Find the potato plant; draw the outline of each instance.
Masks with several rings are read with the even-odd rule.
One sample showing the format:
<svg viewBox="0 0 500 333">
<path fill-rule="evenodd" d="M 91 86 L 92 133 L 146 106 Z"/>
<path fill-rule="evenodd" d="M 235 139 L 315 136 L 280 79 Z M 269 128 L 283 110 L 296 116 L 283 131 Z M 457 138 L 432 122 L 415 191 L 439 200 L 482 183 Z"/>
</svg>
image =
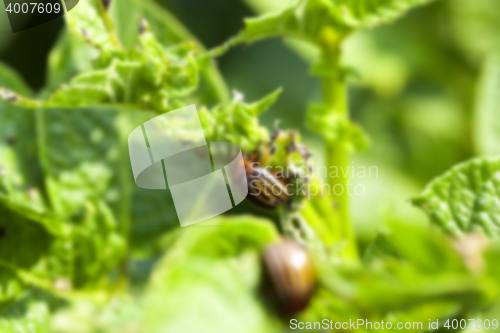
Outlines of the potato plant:
<svg viewBox="0 0 500 333">
<path fill-rule="evenodd" d="M 499 209 L 500 167 L 495 129 L 500 71 L 498 58 L 489 49 L 477 103 L 478 157 L 461 163 L 431 181 L 421 194 L 415 193 L 412 203 L 426 213 L 433 226 L 393 223 L 387 231 L 379 233 L 366 249 L 361 250 L 353 228 L 349 194 L 297 195 L 291 203 L 263 213 L 249 205 L 206 222 L 209 227 L 179 228 L 169 191 L 147 191 L 134 184 L 126 139 L 133 129 L 155 116 L 195 102 L 207 140 L 235 142 L 247 153 L 256 150 L 274 169 L 307 166 L 308 155 L 287 150 L 293 143 L 302 146 L 300 134 L 284 129 L 274 133 L 259 122 L 259 116 L 273 107 L 283 90 L 278 87 L 257 101 L 248 102 L 237 92 L 232 97 L 216 65 L 218 58 L 236 46 L 278 36 L 291 37 L 305 43 L 319 54 L 310 71 L 321 80 L 322 102 L 312 103 L 306 113 L 307 126 L 322 138 L 325 165 L 348 168 L 352 154 L 366 150 L 371 143 L 363 129 L 350 118 L 347 88 L 355 70 L 344 65 L 344 44 L 357 31 L 391 23 L 409 11 L 432 2 L 427 0 L 299 0 L 282 10 L 248 19 L 242 31 L 222 45 L 208 50 L 172 15 L 148 0 L 115 0 L 109 6 L 98 0 L 85 0 L 65 16 L 67 26 L 49 56 L 47 86 L 35 95 L 14 71 L 0 63 L 0 136 L 6 139 L 0 143 L 0 332 L 150 332 L 286 332 L 292 318 L 302 322 L 346 322 L 359 319 L 375 322 L 423 322 L 423 326 L 409 331 L 430 332 L 428 321 L 440 321 L 440 331 L 446 331 L 449 320 L 483 319 L 500 301 L 500 247 L 496 240 L 500 229 Z M 262 256 L 266 248 L 286 236 L 303 245 L 312 256 L 316 285 L 307 308 L 290 316 L 282 313 L 279 303 L 267 298 Z M 349 174 L 325 179 L 331 187 L 348 185 Z M 325 331 L 370 332 L 368 328 L 320 328 Z M 311 185 L 322 181 L 317 177 L 310 177 Z M 273 155 L 266 149 L 273 143 Z"/>
</svg>

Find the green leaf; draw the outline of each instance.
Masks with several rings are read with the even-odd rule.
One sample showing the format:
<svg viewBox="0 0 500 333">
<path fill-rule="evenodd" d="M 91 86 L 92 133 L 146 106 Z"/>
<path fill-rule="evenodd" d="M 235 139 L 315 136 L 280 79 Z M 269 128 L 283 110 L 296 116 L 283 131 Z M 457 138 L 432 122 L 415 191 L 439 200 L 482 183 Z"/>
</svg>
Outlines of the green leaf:
<svg viewBox="0 0 500 333">
<path fill-rule="evenodd" d="M 121 0 L 119 1 L 113 1 L 110 8 L 110 13 L 115 23 L 118 36 L 127 49 L 136 44 L 141 17 L 147 20 L 150 29 L 161 44 L 167 47 L 171 47 L 186 42 L 195 42 L 197 50 L 204 51 L 204 47 L 190 31 L 173 15 L 162 6 L 151 0 Z M 201 74 L 203 79 L 200 86 L 201 94 L 206 90 L 211 98 L 203 102 L 207 104 L 226 103 L 230 103 L 230 98 L 228 89 L 216 65 L 212 62 L 209 67 L 202 69 Z"/>
<path fill-rule="evenodd" d="M 483 67 L 481 79 L 477 93 L 474 128 L 475 144 L 478 155 L 485 156 L 491 156 L 500 155 L 500 121 L 498 116 L 500 113 L 500 97 L 498 93 L 500 90 L 500 55 L 496 55 L 490 57 Z"/>
<path fill-rule="evenodd" d="M 391 22 L 413 8 L 430 2 L 433 0 L 301 0 L 294 5 L 278 13 L 265 15 L 254 19 L 247 19 L 245 28 L 236 38 L 233 42 L 249 42 L 268 37 L 285 35 L 298 37 L 309 41 L 313 43 L 320 44 L 321 39 L 325 37 L 325 31 L 329 29 L 331 38 L 342 39 L 356 29 L 372 27 Z"/>
<path fill-rule="evenodd" d="M 62 217 L 36 202 L 40 194 L 32 190 L 24 194 L 24 192 L 21 196 L 0 194 L 0 204 L 4 206 L 7 209 L 20 215 L 25 218 L 29 219 L 44 226 L 47 231 L 56 236 L 63 236 L 67 231 L 63 223 Z"/>
<path fill-rule="evenodd" d="M 42 225 L 12 210 L 5 206 L 0 201 L 0 214 L 2 217 L 0 223 L 0 307 L 3 302 L 10 301 L 16 298 L 23 292 L 25 285 L 23 279 L 17 274 L 20 272 L 27 274 L 32 278 L 36 280 L 47 281 L 55 281 L 63 270 L 58 266 L 54 266 L 51 261 L 54 255 L 57 250 L 57 245 L 55 241 L 55 237 L 47 232 Z"/>
<path fill-rule="evenodd" d="M 187 43 L 191 44 L 191 50 L 195 47 L 197 51 L 203 51 L 204 47 L 182 24 L 176 17 L 169 13 L 166 9 L 150 0 L 126 0 L 122 1 L 113 1 L 109 9 L 109 17 L 107 12 L 100 11 L 100 14 L 112 39 L 118 39 L 120 42 L 115 43 L 125 45 L 125 50 L 132 51 L 141 42 L 140 29 L 144 30 L 144 27 L 140 28 L 147 20 L 147 28 L 151 30 L 163 47 L 173 48 L 177 48 L 180 44 Z M 215 65 L 211 64 L 207 68 L 203 68 L 201 73 L 203 77 L 202 89 L 207 87 L 210 103 L 229 101 L 229 95 L 225 84 Z M 197 76 L 195 80 L 191 82 L 195 85 L 198 85 Z M 88 38 L 94 45 L 92 34 Z M 199 73 L 191 74 L 193 79 Z M 113 37 L 115 29 L 118 37 Z M 170 75 L 178 75 L 174 70 Z M 104 55 L 104 57 L 109 57 L 109 55 Z M 145 50 L 146 55 L 149 53 Z M 174 63 L 173 67 L 177 67 Z M 105 35 L 105 32 L 100 32 Z"/>
<path fill-rule="evenodd" d="M 119 1 L 113 1 L 110 7 L 110 14 L 115 24 L 117 33 L 121 42 L 129 48 L 137 43 L 141 18 L 145 18 L 151 30 L 162 44 L 169 47 L 188 41 L 195 41 L 198 45 L 196 38 L 178 19 L 162 6 L 155 2 L 150 0 L 123 0 Z"/>
<path fill-rule="evenodd" d="M 108 68 L 87 72 L 76 77 L 66 86 L 64 86 L 53 95 L 45 105 L 52 107 L 73 107 L 122 104 L 131 107 L 154 110 L 160 110 L 174 107 L 170 99 L 186 95 L 196 88 L 198 81 L 198 74 L 196 65 L 190 55 L 190 46 L 174 49 L 166 54 L 157 42 L 149 35 L 143 37 L 144 57 L 142 61 L 137 60 L 125 61 L 114 59 Z"/>
<path fill-rule="evenodd" d="M 78 286 L 95 281 L 105 276 L 124 255 L 124 235 L 120 235 L 121 228 L 130 222 L 132 187 L 133 181 L 129 168 L 128 151 L 125 138 L 130 131 L 130 127 L 115 109 L 77 109 L 73 110 L 55 109 L 40 110 L 39 120 L 40 159 L 43 165 L 48 194 L 53 210 L 71 223 L 71 233 L 69 241 L 73 282 Z"/>
<path fill-rule="evenodd" d="M 166 48 L 153 36 L 146 23 L 137 39 L 137 44 L 130 50 L 123 49 L 114 34 L 111 19 L 104 9 L 100 0 L 91 0 L 69 13 L 67 18 L 69 31 L 97 50 L 92 63 L 93 68 L 73 77 L 69 83 L 60 87 L 52 96 L 41 102 L 28 99 L 12 89 L 0 88 L 0 98 L 17 105 L 31 108 L 42 107 L 74 107 L 116 105 L 149 110 L 166 111 L 179 107 L 179 99 L 188 95 L 197 88 L 199 79 L 198 65 L 195 56 L 196 45 L 192 41 Z M 69 37 L 60 41 L 60 51 L 52 54 L 51 63 L 60 69 L 51 72 L 51 84 L 59 83 L 60 79 L 67 79 L 80 70 L 79 66 L 87 67 L 89 63 L 78 58 L 92 55 L 89 50 L 80 43 Z M 75 65 L 71 65 L 61 58 L 61 52 L 78 47 L 74 52 L 68 51 L 68 60 L 77 60 Z"/>
<path fill-rule="evenodd" d="M 135 108 L 160 111 L 173 109 L 178 105 L 176 98 L 185 96 L 192 92 L 198 85 L 198 68 L 192 55 L 193 45 L 187 44 L 166 50 L 159 44 L 150 33 L 145 33 L 140 37 L 142 51 L 138 53 L 134 52 L 127 54 L 125 60 L 113 55 L 110 59 L 102 58 L 100 59 L 110 64 L 101 64 L 105 68 L 99 68 L 80 74 L 56 91 L 48 100 L 41 102 L 33 101 L 17 95 L 6 89 L 0 90 L 0 97 L 16 104 L 28 107 L 73 107 L 119 105 Z"/>
<path fill-rule="evenodd" d="M 29 290 L 19 299 L 4 305 L 0 305 L 0 331 L 3 333 L 36 333 L 47 332 L 49 329 L 49 306 L 42 297 L 38 295 L 39 291 Z"/>
<path fill-rule="evenodd" d="M 266 128 L 259 124 L 257 116 L 261 114 L 271 107 L 277 99 L 281 93 L 281 89 L 277 89 L 276 91 L 264 97 L 260 100 L 250 104 L 236 98 L 228 105 L 219 105 L 210 110 L 204 108 L 199 111 L 200 120 L 208 142 L 222 142 L 226 141 L 235 143 L 244 151 L 252 151 L 261 143 L 269 142 L 269 134 Z"/>
<path fill-rule="evenodd" d="M 202 324 L 203 332 L 270 332 L 279 331 L 280 324 L 266 310 L 256 294 L 261 272 L 260 252 L 266 245 L 279 239 L 277 231 L 270 222 L 247 216 L 241 217 L 219 218 L 206 223 L 205 227 L 190 227 L 181 234 L 156 269 L 146 297 L 145 314 L 143 330 L 151 333 L 160 332 L 198 332 Z M 164 311 L 171 308 L 176 311 Z"/>
<path fill-rule="evenodd" d="M 392 226 L 390 235 L 383 238 L 383 251 L 390 256 L 375 258 L 364 267 L 342 267 L 331 265 L 318 265 L 319 284 L 308 309 L 298 317 L 303 321 L 320 321 L 327 313 L 330 320 L 343 322 L 353 318 L 363 318 L 369 321 L 388 321 L 395 323 L 404 317 L 412 321 L 421 320 L 425 323 L 429 318 L 444 319 L 465 313 L 472 313 L 486 308 L 497 302 L 500 292 L 497 275 L 487 270 L 472 271 L 467 269 L 463 259 L 454 248 L 449 238 L 442 234 L 426 227 L 416 227 L 403 224 Z M 495 269 L 496 265 L 492 259 L 487 267 Z M 498 261 L 498 251 L 496 257 Z"/>
<path fill-rule="evenodd" d="M 119 1 L 111 1 L 108 10 L 110 16 L 114 24 L 117 37 L 123 47 L 128 50 L 132 49 L 137 44 L 141 22 L 140 21 L 142 17 L 149 21 L 149 18 L 144 16 L 140 8 L 140 3 L 133 0 L 121 0 Z"/>
<path fill-rule="evenodd" d="M 0 100 L 0 149 L 0 205 L 12 212 L 43 225 L 47 230 L 55 235 L 63 233 L 63 225 L 60 217 L 50 212 L 43 197 L 44 187 L 41 167 L 37 157 L 35 114 L 34 110 L 22 108 Z M 32 94 L 22 80 L 16 73 L 0 63 L 0 85 L 17 90 L 27 95 Z"/>
<path fill-rule="evenodd" d="M 203 45 L 172 15 L 164 8 L 149 0 L 130 0 L 112 1 L 108 12 L 104 11 L 97 1 L 93 0 L 85 4 L 83 9 L 79 7 L 80 13 L 76 15 L 67 16 L 72 38 L 63 37 L 57 48 L 66 50 L 66 58 L 62 59 L 57 54 L 57 49 L 54 56 L 59 61 L 50 63 L 65 66 L 68 70 L 81 69 L 88 65 L 90 60 L 97 57 L 99 53 L 81 43 L 96 47 L 103 52 L 100 57 L 109 59 L 117 56 L 123 60 L 122 53 L 132 52 L 140 42 L 140 27 L 144 19 L 148 22 L 148 26 L 162 45 L 171 48 L 185 42 L 194 43 L 198 51 L 203 51 Z M 204 88 L 207 87 L 212 98 L 209 103 L 229 101 L 227 88 L 220 74 L 214 64 L 202 70 Z M 52 82 L 58 73 L 51 73 L 51 88 L 55 87 Z M 95 17 L 95 20 L 88 20 L 87 16 Z M 71 49 L 64 47 L 71 43 Z M 58 71 L 51 69 L 52 72 Z"/>
<path fill-rule="evenodd" d="M 50 192 L 55 206 L 63 212 L 64 216 L 74 224 L 71 231 L 70 240 L 67 244 L 70 248 L 72 281 L 75 287 L 81 287 L 100 280 L 108 275 L 111 270 L 124 258 L 125 242 L 123 238 L 118 232 L 118 225 L 116 217 L 110 207 L 100 197 L 104 195 L 103 191 L 108 185 L 104 167 L 97 165 L 85 164 L 73 172 L 64 172 L 59 181 L 49 181 Z"/>
<path fill-rule="evenodd" d="M 105 51 L 113 51 L 119 49 L 120 46 L 110 25 L 109 18 L 103 7 L 101 0 L 90 0 L 86 1 L 80 1 L 76 10 L 73 10 L 65 14 L 65 18 L 69 29 L 76 35 L 80 36 L 80 38 L 89 42 L 98 49 Z"/>
<path fill-rule="evenodd" d="M 39 122 L 41 152 L 40 156 L 47 179 L 47 188 L 54 210 L 73 222 L 74 248 L 79 263 L 76 268 L 81 271 L 80 281 L 92 281 L 101 277 L 105 270 L 123 258 L 123 240 L 129 241 L 128 246 L 133 250 L 155 250 L 156 242 L 166 232 L 178 226 L 178 220 L 169 191 L 152 191 L 139 188 L 134 182 L 127 143 L 128 136 L 133 129 L 155 116 L 152 112 L 123 110 L 115 108 L 81 108 L 79 109 L 47 109 L 40 113 Z"/>
<path fill-rule="evenodd" d="M 446 173 L 430 182 L 422 194 L 413 199 L 413 203 L 423 209 L 429 216 L 434 223 L 453 235 L 460 235 L 464 233 L 475 231 L 482 232 L 493 237 L 500 235 L 500 222 L 499 218 L 500 206 L 500 160 L 496 158 L 488 159 L 475 159 L 456 166 Z"/>
<path fill-rule="evenodd" d="M 0 168 L 0 225 L 0 268 L 1 274 L 0 303 L 14 301 L 23 290 L 25 286 L 15 273 L 20 270 L 38 279 L 51 281 L 57 278 L 62 270 L 51 262 L 56 248 L 55 238 L 65 236 L 67 231 L 64 225 L 62 218 L 50 210 L 44 198 L 45 189 L 41 167 L 37 157 L 38 150 L 36 140 L 35 110 L 25 109 L 0 100 Z M 0 85 L 15 89 L 27 95 L 32 94 L 17 74 L 0 64 Z"/>
<path fill-rule="evenodd" d="M 136 250 L 142 254 L 155 254 L 159 252 L 158 243 L 165 234 L 179 227 L 179 222 L 171 195 L 169 191 L 155 191 L 143 189 L 133 184 L 134 188 L 132 200 L 132 205 L 130 235 L 130 245 L 133 250 Z"/>
</svg>

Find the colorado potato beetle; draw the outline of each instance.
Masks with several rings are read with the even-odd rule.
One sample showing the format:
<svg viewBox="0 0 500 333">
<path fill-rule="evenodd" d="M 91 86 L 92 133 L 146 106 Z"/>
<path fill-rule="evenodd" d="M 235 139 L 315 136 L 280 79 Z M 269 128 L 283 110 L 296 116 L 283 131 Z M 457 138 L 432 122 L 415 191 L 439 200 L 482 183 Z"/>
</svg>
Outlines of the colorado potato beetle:
<svg viewBox="0 0 500 333">
<path fill-rule="evenodd" d="M 281 242 L 272 244 L 267 247 L 264 253 L 264 262 L 266 271 L 280 301 L 282 312 L 288 315 L 296 313 L 304 309 L 308 305 L 314 290 L 315 284 L 315 273 L 312 260 L 305 248 L 298 243 L 285 237 Z"/>
<path fill-rule="evenodd" d="M 294 165 L 294 159 L 299 160 L 307 170 L 309 170 L 308 163 L 309 154 L 303 145 L 299 145 L 296 141 L 296 134 L 293 132 L 283 132 L 278 130 L 277 124 L 271 136 L 271 142 L 266 146 L 259 145 L 252 153 L 244 153 L 244 160 L 249 194 L 246 199 L 256 205 L 263 208 L 274 209 L 286 204 L 291 205 L 292 199 L 297 193 L 296 189 L 304 182 L 308 182 L 308 175 L 302 175 Z M 275 167 L 277 163 L 280 167 Z M 277 154 L 279 157 L 275 158 Z"/>
<path fill-rule="evenodd" d="M 254 167 L 250 164 L 246 162 L 245 167 L 247 175 L 248 189 L 249 191 L 248 200 L 256 205 L 265 208 L 276 208 L 290 201 L 290 196 L 285 183 L 269 170 L 259 167 Z"/>
</svg>

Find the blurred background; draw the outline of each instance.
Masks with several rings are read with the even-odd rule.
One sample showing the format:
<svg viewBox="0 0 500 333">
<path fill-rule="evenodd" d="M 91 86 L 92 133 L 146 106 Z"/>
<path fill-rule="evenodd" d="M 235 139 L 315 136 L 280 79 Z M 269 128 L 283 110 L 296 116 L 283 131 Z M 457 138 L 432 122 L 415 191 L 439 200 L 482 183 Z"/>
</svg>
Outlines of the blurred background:
<svg viewBox="0 0 500 333">
<path fill-rule="evenodd" d="M 354 165 L 378 166 L 380 177 L 362 180 L 366 188 L 366 195 L 353 197 L 353 208 L 357 233 L 363 242 L 368 242 L 387 220 L 403 219 L 407 222 L 426 223 L 425 215 L 410 205 L 408 199 L 421 191 L 426 183 L 455 164 L 476 155 L 473 118 L 483 68 L 489 56 L 497 47 L 500 28 L 500 2 L 493 0 L 455 0 L 436 2 L 413 11 L 393 24 L 370 30 L 363 30 L 350 37 L 345 47 L 344 64 L 352 71 L 349 95 L 353 120 L 363 125 L 373 144 L 368 151 L 353 158 Z M 321 100 L 319 79 L 308 74 L 309 63 L 315 58 L 314 49 L 296 42 L 279 38 L 238 47 L 219 59 L 218 65 L 230 88 L 243 92 L 247 101 L 257 100 L 278 87 L 284 87 L 284 92 L 270 112 L 264 114 L 260 120 L 270 128 L 275 119 L 280 119 L 282 128 L 298 129 L 313 152 L 316 165 L 321 165 L 322 148 L 320 139 L 306 128 L 304 118 L 308 103 Z M 243 26 L 243 19 L 259 13 L 285 8 L 292 0 L 211 0 L 161 0 L 157 3 L 170 11 L 208 48 L 215 47 L 237 33 Z M 47 56 L 64 27 L 63 19 L 57 19 L 34 29 L 12 34 L 2 10 L 0 24 L 0 60 L 18 72 L 35 92 L 46 84 Z"/>
</svg>

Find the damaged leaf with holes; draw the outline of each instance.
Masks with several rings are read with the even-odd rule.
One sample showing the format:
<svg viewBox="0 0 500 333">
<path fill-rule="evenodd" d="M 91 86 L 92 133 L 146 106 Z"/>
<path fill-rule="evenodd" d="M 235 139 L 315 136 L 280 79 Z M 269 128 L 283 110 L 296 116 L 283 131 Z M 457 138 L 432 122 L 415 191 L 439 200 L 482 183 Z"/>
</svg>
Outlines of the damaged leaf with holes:
<svg viewBox="0 0 500 333">
<path fill-rule="evenodd" d="M 93 69 L 77 75 L 69 82 L 59 87 L 48 99 L 40 101 L 33 100 L 4 88 L 0 90 L 0 97 L 25 107 L 73 107 L 119 105 L 129 108 L 163 111 L 171 110 L 181 106 L 182 98 L 195 90 L 199 80 L 199 68 L 196 58 L 196 47 L 194 43 L 181 44 L 167 48 L 160 44 L 149 30 L 146 20 L 143 24 L 137 46 L 129 50 L 124 49 L 121 45 L 112 29 L 110 19 L 99 0 L 93 0 L 79 4 L 79 10 L 68 13 L 68 26 L 75 35 L 97 50 L 99 55 L 93 62 Z"/>
</svg>

